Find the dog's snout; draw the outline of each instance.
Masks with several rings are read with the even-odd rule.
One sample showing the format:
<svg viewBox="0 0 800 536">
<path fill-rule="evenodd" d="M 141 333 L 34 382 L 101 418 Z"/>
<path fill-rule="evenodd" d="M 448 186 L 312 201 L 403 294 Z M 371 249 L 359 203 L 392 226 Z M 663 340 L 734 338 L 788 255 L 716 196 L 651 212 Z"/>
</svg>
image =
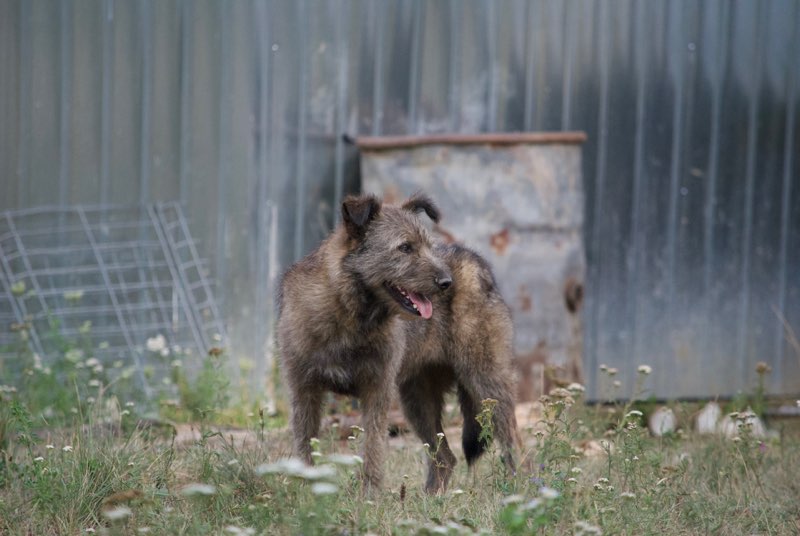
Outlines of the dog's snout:
<svg viewBox="0 0 800 536">
<path fill-rule="evenodd" d="M 448 275 L 444 275 L 436 278 L 435 281 L 438 286 L 442 290 L 447 290 L 452 284 L 452 278 Z"/>
</svg>

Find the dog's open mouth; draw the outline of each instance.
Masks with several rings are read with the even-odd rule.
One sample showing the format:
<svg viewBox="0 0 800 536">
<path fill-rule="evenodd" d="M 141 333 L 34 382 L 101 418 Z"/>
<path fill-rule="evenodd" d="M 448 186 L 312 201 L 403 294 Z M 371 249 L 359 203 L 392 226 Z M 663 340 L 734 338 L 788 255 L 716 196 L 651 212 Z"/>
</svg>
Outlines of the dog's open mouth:
<svg viewBox="0 0 800 536">
<path fill-rule="evenodd" d="M 384 284 L 391 296 L 405 309 L 412 314 L 418 315 L 425 319 L 430 319 L 433 311 L 433 306 L 429 299 L 422 295 L 387 282 Z"/>
</svg>

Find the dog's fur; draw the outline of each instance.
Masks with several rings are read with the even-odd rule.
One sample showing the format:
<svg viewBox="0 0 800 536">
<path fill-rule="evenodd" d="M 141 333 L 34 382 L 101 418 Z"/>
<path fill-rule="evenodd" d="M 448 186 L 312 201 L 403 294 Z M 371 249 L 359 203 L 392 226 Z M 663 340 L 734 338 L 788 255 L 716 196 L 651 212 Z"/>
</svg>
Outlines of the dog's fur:
<svg viewBox="0 0 800 536">
<path fill-rule="evenodd" d="M 308 463 L 312 462 L 310 439 L 318 435 L 324 393 L 328 391 L 359 397 L 361 403 L 365 443 L 363 476 L 366 487 L 377 487 L 381 485 L 387 428 L 387 411 L 392 399 L 394 382 L 406 345 L 406 332 L 403 319 L 417 319 L 421 323 L 431 322 L 420 318 L 422 312 L 429 317 L 438 315 L 429 300 L 451 285 L 451 276 L 447 264 L 438 257 L 431 237 L 416 214 L 423 211 L 436 222 L 439 218 L 438 210 L 426 196 L 413 196 L 400 207 L 384 205 L 374 196 L 347 197 L 342 206 L 342 224 L 313 252 L 292 266 L 282 279 L 277 334 L 280 359 L 290 398 L 295 454 Z M 410 306 L 411 301 L 419 306 L 419 313 Z M 404 289 L 406 300 L 398 290 Z"/>
<path fill-rule="evenodd" d="M 479 439 L 481 429 L 476 417 L 481 410 L 481 402 L 488 398 L 498 401 L 493 411 L 493 435 L 500 443 L 503 461 L 510 472 L 515 472 L 513 450 L 519 443 L 514 407 L 514 377 L 512 365 L 512 323 L 509 309 L 502 299 L 488 263 L 476 253 L 458 245 L 438 245 L 435 251 L 447 263 L 453 278 L 453 288 L 434 297 L 434 316 L 431 322 L 414 321 L 406 324 L 406 351 L 397 379 L 401 400 L 405 414 L 422 440 L 430 445 L 432 454 L 425 488 L 428 493 L 439 493 L 446 489 L 456 459 L 445 438 L 439 440 L 437 433 L 443 433 L 442 414 L 445 394 L 456 386 L 463 416 L 462 445 L 467 462 L 471 466 L 485 450 L 486 444 Z"/>
</svg>

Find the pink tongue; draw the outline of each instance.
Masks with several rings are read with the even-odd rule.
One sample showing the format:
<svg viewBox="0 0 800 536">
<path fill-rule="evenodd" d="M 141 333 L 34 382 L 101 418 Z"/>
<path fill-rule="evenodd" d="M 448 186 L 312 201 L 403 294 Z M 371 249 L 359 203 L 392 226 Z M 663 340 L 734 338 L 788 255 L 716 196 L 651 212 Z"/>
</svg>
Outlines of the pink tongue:
<svg viewBox="0 0 800 536">
<path fill-rule="evenodd" d="M 423 296 L 407 290 L 407 294 L 409 298 L 416 306 L 421 316 L 425 319 L 430 319 L 432 315 L 433 308 L 431 302 Z"/>
</svg>

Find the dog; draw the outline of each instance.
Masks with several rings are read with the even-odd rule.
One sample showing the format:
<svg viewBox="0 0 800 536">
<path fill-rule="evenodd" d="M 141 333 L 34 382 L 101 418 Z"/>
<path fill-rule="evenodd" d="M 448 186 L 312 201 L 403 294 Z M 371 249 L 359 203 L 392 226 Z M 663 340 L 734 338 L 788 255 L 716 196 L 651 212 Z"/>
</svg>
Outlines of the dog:
<svg viewBox="0 0 800 536">
<path fill-rule="evenodd" d="M 310 440 L 318 435 L 324 394 L 328 391 L 358 397 L 363 411 L 362 420 L 365 436 L 363 479 L 365 487 L 372 489 L 381 487 L 387 432 L 387 414 L 394 391 L 394 383 L 407 345 L 405 320 L 429 323 L 438 313 L 431 299 L 450 288 L 452 278 L 448 264 L 438 256 L 436 245 L 419 216 L 422 211 L 433 221 L 439 221 L 439 211 L 429 198 L 421 194 L 413 196 L 400 206 L 387 205 L 372 195 L 348 196 L 341 206 L 342 222 L 318 248 L 288 269 L 280 284 L 277 346 L 290 401 L 294 453 L 308 464 L 312 462 Z"/>
<path fill-rule="evenodd" d="M 500 294 L 489 264 L 476 253 L 462 246 L 440 244 L 434 250 L 437 257 L 444 259 L 452 276 L 452 288 L 433 297 L 434 309 L 437 313 L 430 322 L 409 322 L 406 326 L 406 350 L 397 378 L 398 390 L 405 415 L 422 441 L 431 446 L 430 459 L 425 491 L 431 494 L 445 492 L 456 461 L 442 429 L 442 415 L 445 394 L 456 388 L 463 418 L 462 445 L 468 465 L 472 466 L 485 450 L 492 438 L 498 440 L 502 450 L 501 458 L 510 474 L 515 472 L 514 447 L 520 445 L 514 408 L 515 382 L 512 359 L 513 328 L 510 311 Z M 482 404 L 495 404 L 490 410 L 492 432 L 481 436 L 482 428 L 476 418 L 482 410 Z M 497 402 L 483 402 L 490 398 Z"/>
</svg>

